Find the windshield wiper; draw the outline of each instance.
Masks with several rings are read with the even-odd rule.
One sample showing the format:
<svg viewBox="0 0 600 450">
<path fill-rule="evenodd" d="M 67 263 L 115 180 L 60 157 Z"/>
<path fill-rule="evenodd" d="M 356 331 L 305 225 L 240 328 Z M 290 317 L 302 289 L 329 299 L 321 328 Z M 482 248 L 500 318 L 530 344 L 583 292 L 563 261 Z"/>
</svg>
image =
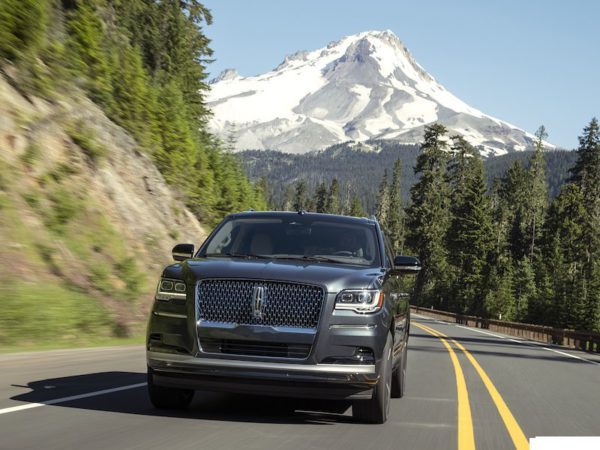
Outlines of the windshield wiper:
<svg viewBox="0 0 600 450">
<path fill-rule="evenodd" d="M 233 258 L 254 259 L 271 259 L 272 257 L 267 255 L 251 254 L 233 253 L 230 252 L 226 253 L 210 253 L 203 256 L 208 257 L 229 257 Z"/>
<path fill-rule="evenodd" d="M 310 256 L 306 255 L 300 256 L 289 255 L 287 256 L 275 256 L 274 259 L 300 260 L 305 261 L 323 262 L 340 263 L 346 263 L 346 261 L 342 261 L 337 259 L 325 257 L 324 256 L 316 255 Z"/>
</svg>

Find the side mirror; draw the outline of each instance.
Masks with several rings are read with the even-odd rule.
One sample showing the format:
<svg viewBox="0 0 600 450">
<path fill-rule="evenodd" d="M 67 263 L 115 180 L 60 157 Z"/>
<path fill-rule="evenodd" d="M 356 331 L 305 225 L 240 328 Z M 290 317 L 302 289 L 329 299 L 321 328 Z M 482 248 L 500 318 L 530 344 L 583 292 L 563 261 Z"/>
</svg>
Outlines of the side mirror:
<svg viewBox="0 0 600 450">
<path fill-rule="evenodd" d="M 418 258 L 411 256 L 396 256 L 394 260 L 394 266 L 393 271 L 397 274 L 417 274 L 421 269 L 421 264 Z"/>
<path fill-rule="evenodd" d="M 194 253 L 194 249 L 195 249 L 193 244 L 177 244 L 172 250 L 172 256 L 175 261 L 182 261 L 186 259 L 192 258 Z"/>
</svg>

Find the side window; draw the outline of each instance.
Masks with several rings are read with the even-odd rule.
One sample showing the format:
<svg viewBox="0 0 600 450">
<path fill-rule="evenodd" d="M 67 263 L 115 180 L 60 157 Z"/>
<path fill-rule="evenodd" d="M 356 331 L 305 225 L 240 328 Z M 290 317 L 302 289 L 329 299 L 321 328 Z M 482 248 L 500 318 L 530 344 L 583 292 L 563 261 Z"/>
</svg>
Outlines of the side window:
<svg viewBox="0 0 600 450">
<path fill-rule="evenodd" d="M 225 252 L 227 248 L 231 245 L 233 237 L 233 221 L 228 221 L 230 222 L 225 223 L 221 229 L 218 233 L 209 244 L 206 250 L 206 254 L 217 253 L 221 253 Z"/>
</svg>

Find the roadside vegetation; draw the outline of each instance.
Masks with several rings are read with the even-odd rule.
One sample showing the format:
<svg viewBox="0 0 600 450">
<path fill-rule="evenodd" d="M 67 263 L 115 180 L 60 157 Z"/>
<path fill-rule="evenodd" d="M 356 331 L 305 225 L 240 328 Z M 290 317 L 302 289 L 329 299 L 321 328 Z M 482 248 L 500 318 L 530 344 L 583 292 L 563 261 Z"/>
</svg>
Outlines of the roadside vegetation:
<svg viewBox="0 0 600 450">
<path fill-rule="evenodd" d="M 19 70 L 17 88 L 24 93 L 56 100 L 69 95 L 75 86 L 84 91 L 115 122 L 127 130 L 137 141 L 142 150 L 151 156 L 167 181 L 184 196 L 186 203 L 202 222 L 213 225 L 229 212 L 251 208 L 263 210 L 266 206 L 261 186 L 249 183 L 236 157 L 223 151 L 224 144 L 206 131 L 209 113 L 203 100 L 208 89 L 205 66 L 213 54 L 202 28 L 212 22 L 211 12 L 196 0 L 62 0 L 3 0 L 0 4 L 0 59 Z M 107 150 L 92 140 L 82 124 L 72 124 L 68 130 L 71 137 L 93 162 L 100 161 Z"/>
<path fill-rule="evenodd" d="M 249 182 L 235 156 L 224 151 L 225 145 L 206 130 L 209 113 L 203 100 L 208 89 L 205 67 L 212 53 L 202 28 L 212 22 L 211 12 L 196 0 L 0 0 L 0 5 L 0 77 L 16 94 L 2 93 L 8 101 L 0 106 L 0 114 L 7 114 L 8 131 L 0 135 L 3 145 L 8 145 L 7 154 L 0 155 L 0 296 L 0 350 L 77 346 L 103 343 L 142 342 L 147 309 L 165 253 L 156 235 L 124 236 L 124 224 L 106 204 L 111 190 L 100 194 L 93 184 L 110 164 L 116 164 L 114 154 L 119 144 L 134 138 L 134 152 L 148 156 L 170 187 L 175 201 L 163 207 L 170 211 L 180 210 L 164 232 L 165 240 L 178 238 L 181 232 L 176 222 L 184 222 L 187 216 L 180 199 L 208 229 L 229 212 L 267 207 L 261 185 Z M 130 135 L 115 137 L 114 129 L 96 122 L 105 115 Z M 131 174 L 131 179 L 144 179 L 148 192 L 153 189 L 154 172 Z"/>
<path fill-rule="evenodd" d="M 401 159 L 396 161 L 390 177 L 386 168 L 380 184 L 374 211 L 379 221 L 386 229 L 398 253 L 419 255 L 424 267 L 414 285 L 413 304 L 477 316 L 582 330 L 600 331 L 600 182 L 600 132 L 597 120 L 593 119 L 583 130 L 572 168 L 562 167 L 565 158 L 554 159 L 554 169 L 567 172 L 567 176 L 547 176 L 546 156 L 556 157 L 556 152 L 546 153 L 543 142 L 547 134 L 542 126 L 538 131 L 534 151 L 529 153 L 527 162 L 514 156 L 512 165 L 489 186 L 481 154 L 460 136 L 449 136 L 444 126 L 437 124 L 428 127 L 414 169 L 415 181 L 403 201 Z M 303 178 L 295 183 L 278 206 L 283 209 L 303 209 L 360 216 L 365 215 L 362 198 L 353 194 L 347 183 L 345 193 L 336 177 L 328 185 L 321 181 L 312 192 Z M 498 167 L 492 166 L 491 171 L 498 174 Z M 551 182 L 554 195 L 548 191 Z"/>
</svg>

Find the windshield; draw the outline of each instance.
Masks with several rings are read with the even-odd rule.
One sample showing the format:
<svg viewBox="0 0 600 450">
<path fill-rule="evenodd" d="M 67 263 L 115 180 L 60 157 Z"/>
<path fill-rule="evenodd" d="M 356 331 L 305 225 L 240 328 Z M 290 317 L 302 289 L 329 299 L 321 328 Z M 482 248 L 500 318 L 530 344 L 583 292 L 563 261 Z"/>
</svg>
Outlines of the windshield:
<svg viewBox="0 0 600 450">
<path fill-rule="evenodd" d="M 295 218 L 252 218 L 248 217 L 231 219 L 224 223 L 210 239 L 205 243 L 198 256 L 283 259 L 292 259 L 338 263 L 373 267 L 379 265 L 379 250 L 374 224 L 347 223 L 319 217 L 305 217 L 299 216 Z"/>
</svg>

